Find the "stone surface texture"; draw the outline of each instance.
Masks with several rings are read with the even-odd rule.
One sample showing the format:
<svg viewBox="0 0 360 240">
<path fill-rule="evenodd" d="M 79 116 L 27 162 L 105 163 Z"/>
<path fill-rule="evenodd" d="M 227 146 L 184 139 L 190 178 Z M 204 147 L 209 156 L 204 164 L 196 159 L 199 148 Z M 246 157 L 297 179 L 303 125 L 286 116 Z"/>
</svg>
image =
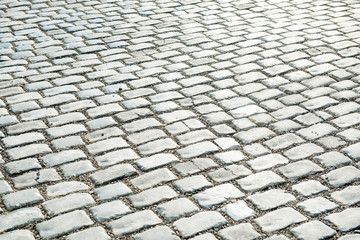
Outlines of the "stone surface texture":
<svg viewBox="0 0 360 240">
<path fill-rule="evenodd" d="M 156 239 L 172 240 L 185 239 L 207 240 L 272 239 L 359 239 L 360 212 L 360 0 L 8 0 L 0 0 L 0 239 L 35 239 L 88 240 L 127 239 L 145 240 Z"/>
</svg>

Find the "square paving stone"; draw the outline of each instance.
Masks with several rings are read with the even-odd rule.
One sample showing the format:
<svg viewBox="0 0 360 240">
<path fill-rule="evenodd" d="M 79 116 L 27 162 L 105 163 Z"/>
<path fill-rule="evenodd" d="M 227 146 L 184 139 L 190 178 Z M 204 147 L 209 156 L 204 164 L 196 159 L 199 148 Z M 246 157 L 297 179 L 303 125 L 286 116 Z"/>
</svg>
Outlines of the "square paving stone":
<svg viewBox="0 0 360 240">
<path fill-rule="evenodd" d="M 248 165 L 250 165 L 250 167 L 257 171 L 263 170 L 274 167 L 274 166 L 281 165 L 288 163 L 289 160 L 281 155 L 276 153 L 277 154 L 269 154 L 264 156 L 258 157 L 252 160 L 248 161 L 247 162 Z"/>
<path fill-rule="evenodd" d="M 166 182 L 173 180 L 178 178 L 171 172 L 171 171 L 166 168 L 161 168 L 163 169 L 159 169 L 151 171 L 147 173 L 145 173 L 135 178 L 130 181 L 134 186 L 140 189 L 145 189 L 150 188 L 158 184 Z"/>
<path fill-rule="evenodd" d="M 29 207 L 31 208 L 23 208 L 13 211 L 12 211 L 7 214 L 2 214 L 0 217 L 0 230 L 1 232 L 9 230 L 17 227 L 26 225 L 32 222 L 42 220 L 45 218 L 39 208 L 33 207 Z"/>
<path fill-rule="evenodd" d="M 331 228 L 323 223 L 317 220 L 313 220 L 315 221 L 308 222 L 301 225 L 290 230 L 298 239 L 307 239 L 312 240 L 325 239 L 330 237 L 336 234 L 336 231 Z"/>
<path fill-rule="evenodd" d="M 85 226 L 88 226 L 93 224 L 92 220 L 87 216 L 85 212 L 81 210 L 77 210 L 72 212 L 61 215 L 50 219 L 50 220 L 42 222 L 36 225 L 36 229 L 39 233 L 41 237 L 46 238 L 52 238 L 60 236 L 72 231 L 79 229 Z"/>
<path fill-rule="evenodd" d="M 134 195 L 130 196 L 129 199 L 134 206 L 139 209 L 157 203 L 161 201 L 170 199 L 174 198 L 178 195 L 173 189 L 168 186 L 158 186 L 160 187 L 152 188 L 146 190 Z"/>
<path fill-rule="evenodd" d="M 245 219 L 250 217 L 256 214 L 254 210 L 249 207 L 248 206 L 245 202 L 245 201 L 240 200 L 234 203 L 230 203 L 226 205 L 222 208 L 220 209 L 224 212 L 229 216 L 235 221 L 237 221 Z"/>
<path fill-rule="evenodd" d="M 237 188 L 233 185 L 228 183 L 226 184 L 218 185 L 218 186 L 211 188 L 199 193 L 193 195 L 193 197 L 201 206 L 205 208 L 209 208 L 213 206 L 224 202 L 230 200 L 242 197 L 245 195 Z"/>
<path fill-rule="evenodd" d="M 261 236 L 253 227 L 250 223 L 242 223 L 237 225 L 236 225 L 223 229 L 219 231 L 220 236 L 225 240 L 250 240 L 255 239 Z"/>
<path fill-rule="evenodd" d="M 89 240 L 109 240 L 111 239 L 109 235 L 106 232 L 104 228 L 100 227 L 94 227 L 75 233 L 71 234 L 65 239 L 68 240 L 80 240 L 84 239 Z"/>
<path fill-rule="evenodd" d="M 157 208 L 157 210 L 165 219 L 170 220 L 174 220 L 180 217 L 199 211 L 199 208 L 192 202 L 189 199 L 185 198 L 178 198 L 180 199 L 173 200 L 160 205 Z"/>
<path fill-rule="evenodd" d="M 267 240 L 289 240 L 289 238 L 288 238 L 283 235 L 274 235 L 268 238 L 265 239 Z"/>
<path fill-rule="evenodd" d="M 323 165 L 326 167 L 334 167 L 338 165 L 350 163 L 351 161 L 351 159 L 340 153 L 335 151 L 330 151 L 332 152 L 328 152 L 319 156 L 314 157 L 314 159 L 318 161 Z"/>
<path fill-rule="evenodd" d="M 263 172 L 256 173 L 243 178 L 239 180 L 237 180 L 237 182 L 241 187 L 243 189 L 248 192 L 253 192 L 264 189 L 271 186 L 277 185 L 281 183 L 284 183 L 285 181 L 283 178 L 276 174 L 271 171 L 261 171 Z"/>
<path fill-rule="evenodd" d="M 223 164 L 230 164 L 239 162 L 244 159 L 245 159 L 245 155 L 240 151 L 232 150 L 234 151 L 230 151 L 219 153 L 214 155 L 215 158 Z"/>
<path fill-rule="evenodd" d="M 304 211 L 308 213 L 312 217 L 334 209 L 338 207 L 338 205 L 325 198 L 321 197 L 316 197 L 318 198 L 314 198 L 306 200 L 297 204 L 299 206 L 304 209 Z"/>
<path fill-rule="evenodd" d="M 124 216 L 119 219 L 112 221 L 108 224 L 109 227 L 113 232 L 116 236 L 121 236 L 132 233 L 145 228 L 158 224 L 162 222 L 162 220 L 150 210 L 143 210 L 145 211 L 141 211 L 137 212 Z"/>
<path fill-rule="evenodd" d="M 190 158 L 199 157 L 203 155 L 212 153 L 217 151 L 220 150 L 216 145 L 208 141 L 204 141 L 204 142 L 197 143 L 190 145 L 187 146 L 176 151 L 182 158 L 186 159 Z"/>
<path fill-rule="evenodd" d="M 307 176 L 323 171 L 324 169 L 319 166 L 316 164 L 308 160 L 301 160 L 303 161 L 299 161 L 292 163 L 288 164 L 282 167 L 278 168 L 279 172 L 280 172 L 286 177 L 291 180 L 293 180 Z"/>
<path fill-rule="evenodd" d="M 207 211 L 205 212 L 201 212 L 187 218 L 183 218 L 178 220 L 173 224 L 176 229 L 178 229 L 181 234 L 185 237 L 189 237 L 212 228 L 219 227 L 227 223 L 226 219 L 219 213 L 214 211 Z"/>
<path fill-rule="evenodd" d="M 255 157 L 263 155 L 270 153 L 270 150 L 266 148 L 262 145 L 259 143 L 255 143 L 253 144 L 244 146 L 243 148 L 244 152 L 245 152 L 250 155 Z"/>
<path fill-rule="evenodd" d="M 292 186 L 292 189 L 297 191 L 298 192 L 302 195 L 306 197 L 319 193 L 325 191 L 329 190 L 329 188 L 323 185 L 319 182 L 315 180 L 309 180 L 307 181 L 301 182 Z"/>
<path fill-rule="evenodd" d="M 343 236 L 338 239 L 340 240 L 355 240 L 360 239 L 360 234 L 349 234 L 344 236 Z"/>
<path fill-rule="evenodd" d="M 33 233 L 28 230 L 15 230 L 10 232 L 2 234 L 1 235 L 1 239 L 4 240 L 35 240 Z"/>
<path fill-rule="evenodd" d="M 288 193 L 283 190 L 279 189 L 273 189 L 262 193 L 256 193 L 248 197 L 247 200 L 251 201 L 255 206 L 261 210 L 267 210 L 271 209 L 287 204 L 288 202 L 295 201 L 296 199 L 292 194 Z"/>
<path fill-rule="evenodd" d="M 46 188 L 46 192 L 49 197 L 57 197 L 59 196 L 66 195 L 73 192 L 80 191 L 88 190 L 90 187 L 84 183 L 83 182 L 73 181 L 69 181 L 67 182 L 61 182 L 54 185 L 51 185 Z"/>
<path fill-rule="evenodd" d="M 213 181 L 221 183 L 224 182 L 228 181 L 241 177 L 247 176 L 251 174 L 252 172 L 248 169 L 242 165 L 232 164 L 234 165 L 230 165 L 223 168 L 220 168 L 212 172 L 209 172 L 208 175 Z"/>
<path fill-rule="evenodd" d="M 249 130 L 245 131 L 242 131 L 234 135 L 234 137 L 238 139 L 245 144 L 247 144 L 260 140 L 269 138 L 275 136 L 275 133 L 267 128 L 263 127 L 256 127 L 258 128 L 253 128 Z"/>
<path fill-rule="evenodd" d="M 302 222 L 307 220 L 307 218 L 292 208 L 288 207 L 284 208 L 282 208 L 268 213 L 262 216 L 255 219 L 255 222 L 261 227 L 263 231 L 270 232 L 272 232 L 283 229 L 293 224 Z"/>
<path fill-rule="evenodd" d="M 102 222 L 112 218 L 116 218 L 126 214 L 130 213 L 131 211 L 128 206 L 125 205 L 122 201 L 118 200 L 110 202 L 109 202 L 95 206 L 89 209 L 94 218 L 97 222 Z"/>
<path fill-rule="evenodd" d="M 353 182 L 359 179 L 360 179 L 360 170 L 352 166 L 346 166 L 332 171 L 326 174 L 322 175 L 322 178 L 329 182 L 332 186 L 337 187 Z"/>
<path fill-rule="evenodd" d="M 305 142 L 304 141 L 304 140 L 298 136 L 292 133 L 288 133 L 288 134 L 281 135 L 273 138 L 270 140 L 264 142 L 265 145 L 274 150 L 276 150 L 283 149 L 296 144 Z"/>
<path fill-rule="evenodd" d="M 154 228 L 135 235 L 134 238 L 136 240 L 180 240 L 180 239 L 176 234 L 176 233 L 166 226 L 160 226 Z"/>
<path fill-rule="evenodd" d="M 13 191 L 11 187 L 7 182 L 8 181 L 2 180 L 0 180 L 0 195 L 4 195 L 3 194 L 14 192 Z"/>
<path fill-rule="evenodd" d="M 156 154 L 149 157 L 139 159 L 135 161 L 135 163 L 141 170 L 146 171 L 151 170 L 156 168 L 165 166 L 175 162 L 178 162 L 179 160 L 177 157 L 172 154 L 162 153 L 158 154 Z"/>
<path fill-rule="evenodd" d="M 105 186 L 98 188 L 95 189 L 92 193 L 96 194 L 96 197 L 102 201 L 111 200 L 119 197 L 128 195 L 132 193 L 132 190 L 125 184 L 121 182 L 116 183 L 110 184 L 109 184 Z"/>
<path fill-rule="evenodd" d="M 331 197 L 337 201 L 347 205 L 352 205 L 356 204 L 360 202 L 360 186 L 350 186 L 340 191 L 336 191 L 331 194 Z"/>
<path fill-rule="evenodd" d="M 331 214 L 325 218 L 327 220 L 333 223 L 339 230 L 344 231 L 350 231 L 350 230 L 358 228 L 360 225 L 360 208 L 348 208 L 341 212 Z"/>
<path fill-rule="evenodd" d="M 311 126 L 307 128 L 302 129 L 296 132 L 303 137 L 308 140 L 312 140 L 328 135 L 337 131 L 338 130 L 329 124 L 324 123 L 320 123 Z"/>
<path fill-rule="evenodd" d="M 196 176 L 189 177 L 173 182 L 174 186 L 182 192 L 184 193 L 188 193 L 203 189 L 204 188 L 212 187 L 213 186 L 204 176 L 200 175 L 196 175 Z"/>
<path fill-rule="evenodd" d="M 345 153 L 346 154 L 353 159 L 357 161 L 359 161 L 360 159 L 360 143 L 356 143 L 352 145 L 351 145 L 348 147 L 342 149 L 341 152 Z"/>
<path fill-rule="evenodd" d="M 34 189 L 28 189 L 12 193 L 5 195 L 2 199 L 4 204 L 8 210 L 12 210 L 18 208 L 24 207 L 26 205 L 30 205 L 44 201 L 44 199 L 38 190 L 39 189 L 32 188 Z"/>
<path fill-rule="evenodd" d="M 293 160 L 297 160 L 305 158 L 311 156 L 311 155 L 324 152 L 324 149 L 312 143 L 306 143 L 299 146 L 292 148 L 291 149 L 284 152 L 284 155 L 290 159 Z"/>
<path fill-rule="evenodd" d="M 202 234 L 192 238 L 189 239 L 191 240 L 217 240 L 213 234 L 209 233 L 206 233 Z"/>
</svg>

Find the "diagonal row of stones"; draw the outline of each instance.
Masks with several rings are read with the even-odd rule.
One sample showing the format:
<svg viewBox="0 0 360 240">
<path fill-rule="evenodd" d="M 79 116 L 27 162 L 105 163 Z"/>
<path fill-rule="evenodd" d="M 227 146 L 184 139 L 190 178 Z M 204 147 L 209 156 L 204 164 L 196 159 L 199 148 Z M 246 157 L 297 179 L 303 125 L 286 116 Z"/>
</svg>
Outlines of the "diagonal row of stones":
<svg viewBox="0 0 360 240">
<path fill-rule="evenodd" d="M 240 235 L 247 239 L 265 238 L 274 239 L 320 239 L 328 237 L 355 239 L 359 237 L 354 231 L 360 226 L 359 193 L 360 161 L 360 57 L 360 4 L 356 1 L 298 1 L 292 0 L 250 1 L 28 1 L 0 0 L 0 103 L 1 171 L 0 178 L 1 210 L 0 221 L 1 239 L 65 238 L 70 240 L 83 239 L 118 239 L 127 236 L 137 239 L 237 239 Z"/>
</svg>

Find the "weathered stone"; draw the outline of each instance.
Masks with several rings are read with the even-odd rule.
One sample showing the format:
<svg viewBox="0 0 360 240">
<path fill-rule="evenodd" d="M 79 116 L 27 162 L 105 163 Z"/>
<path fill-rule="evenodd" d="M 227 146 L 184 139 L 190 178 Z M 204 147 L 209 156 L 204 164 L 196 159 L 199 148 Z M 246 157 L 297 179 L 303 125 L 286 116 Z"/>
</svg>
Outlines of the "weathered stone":
<svg viewBox="0 0 360 240">
<path fill-rule="evenodd" d="M 227 222 L 224 217 L 222 217 L 220 213 L 212 211 L 206 211 L 208 212 L 204 212 L 198 213 L 188 218 L 183 218 L 178 220 L 173 224 L 175 228 L 177 228 L 184 237 L 188 237 L 200 232 L 216 227 L 219 227 L 227 223 Z"/>
</svg>

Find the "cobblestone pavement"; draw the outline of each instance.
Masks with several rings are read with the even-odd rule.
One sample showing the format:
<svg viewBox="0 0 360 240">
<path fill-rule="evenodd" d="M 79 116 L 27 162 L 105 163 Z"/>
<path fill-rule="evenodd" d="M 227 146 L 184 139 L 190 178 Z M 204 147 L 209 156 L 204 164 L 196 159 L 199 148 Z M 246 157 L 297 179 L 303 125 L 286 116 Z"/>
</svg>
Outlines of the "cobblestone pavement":
<svg viewBox="0 0 360 240">
<path fill-rule="evenodd" d="M 23 240 L 40 239 L 97 240 L 114 239 L 161 240 L 191 239 L 195 240 L 286 239 L 332 239 L 351 240 L 360 239 L 360 58 L 360 2 L 355 0 L 67 0 L 0 0 L 0 167 L 0 240 L 19 239 Z"/>
</svg>

